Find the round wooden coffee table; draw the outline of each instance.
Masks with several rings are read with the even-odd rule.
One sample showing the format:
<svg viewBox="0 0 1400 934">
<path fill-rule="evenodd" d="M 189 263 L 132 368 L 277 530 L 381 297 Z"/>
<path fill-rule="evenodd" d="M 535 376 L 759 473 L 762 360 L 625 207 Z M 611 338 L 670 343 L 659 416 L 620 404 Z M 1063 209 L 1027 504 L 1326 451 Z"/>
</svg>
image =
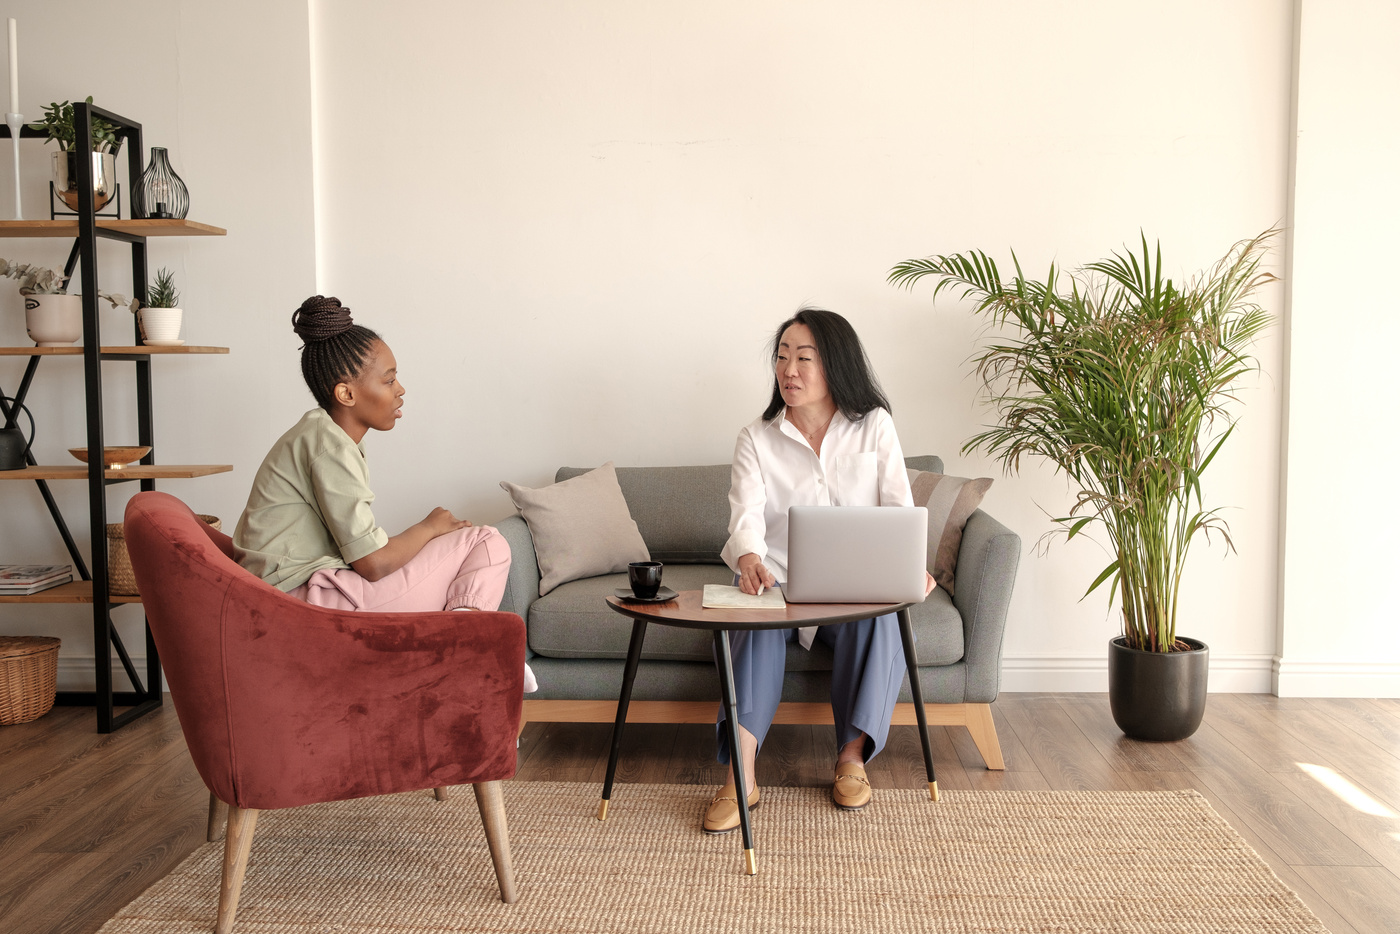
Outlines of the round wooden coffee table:
<svg viewBox="0 0 1400 934">
<path fill-rule="evenodd" d="M 747 787 L 739 740 L 729 631 L 797 628 L 854 621 L 892 613 L 897 615 L 923 751 L 931 798 L 936 801 L 938 796 L 908 606 L 912 603 L 878 604 L 788 604 L 782 609 L 714 609 L 702 607 L 702 590 L 680 591 L 676 599 L 662 603 L 637 603 L 610 596 L 605 599 L 613 610 L 634 620 L 621 688 L 598 819 L 606 820 L 632 688 L 649 623 L 713 631 L 723 707 L 737 790 Z M 749 811 L 740 792 L 740 824 L 747 874 L 757 874 Z"/>
</svg>

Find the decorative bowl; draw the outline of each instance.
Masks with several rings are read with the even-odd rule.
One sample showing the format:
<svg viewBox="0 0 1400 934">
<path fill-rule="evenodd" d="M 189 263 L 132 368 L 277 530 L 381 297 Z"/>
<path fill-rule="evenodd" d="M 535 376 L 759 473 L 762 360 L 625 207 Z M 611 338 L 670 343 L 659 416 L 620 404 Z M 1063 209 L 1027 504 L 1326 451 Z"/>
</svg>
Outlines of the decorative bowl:
<svg viewBox="0 0 1400 934">
<path fill-rule="evenodd" d="M 105 468 L 120 469 L 137 462 L 152 450 L 150 446 L 108 446 L 103 448 L 103 460 Z M 70 448 L 69 453 L 82 462 L 88 463 L 88 449 L 84 447 Z"/>
</svg>

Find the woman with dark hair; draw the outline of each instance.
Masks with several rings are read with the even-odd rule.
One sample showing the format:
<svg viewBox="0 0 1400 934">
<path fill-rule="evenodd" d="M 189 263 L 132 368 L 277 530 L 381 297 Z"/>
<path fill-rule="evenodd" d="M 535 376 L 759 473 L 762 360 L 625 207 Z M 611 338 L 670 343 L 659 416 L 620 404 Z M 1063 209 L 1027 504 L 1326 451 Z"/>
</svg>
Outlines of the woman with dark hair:
<svg viewBox="0 0 1400 934">
<path fill-rule="evenodd" d="M 510 566 L 510 548 L 496 529 L 458 519 L 443 507 L 391 538 L 375 521 L 363 439 L 369 430 L 390 431 L 402 415 L 403 390 L 393 352 L 375 332 L 356 323 L 337 299 L 318 295 L 306 300 L 292 316 L 294 330 L 303 340 L 300 369 L 317 404 L 277 441 L 260 466 L 233 538 L 240 564 L 275 587 L 317 607 L 362 611 L 497 610 Z M 526 691 L 535 690 L 534 678 L 526 666 Z"/>
<path fill-rule="evenodd" d="M 787 510 L 794 505 L 871 506 L 913 506 L 912 493 L 889 407 L 854 329 L 840 314 L 805 307 L 779 327 L 773 341 L 774 384 L 771 399 L 762 416 L 740 431 L 732 464 L 730 534 L 722 554 L 744 592 L 754 595 L 787 577 Z M 796 640 L 805 650 L 819 640 L 834 650 L 831 692 L 837 751 L 832 797 L 836 807 L 855 811 L 869 804 L 870 790 L 863 764 L 883 749 L 905 667 L 896 616 L 889 616 L 798 630 L 737 631 L 730 635 L 748 807 L 760 802 L 752 766 L 780 701 L 788 642 Z M 707 833 L 728 833 L 739 826 L 738 798 L 731 764 L 729 780 L 710 803 L 702 824 Z M 717 730 L 720 762 L 732 762 L 721 709 Z"/>
</svg>

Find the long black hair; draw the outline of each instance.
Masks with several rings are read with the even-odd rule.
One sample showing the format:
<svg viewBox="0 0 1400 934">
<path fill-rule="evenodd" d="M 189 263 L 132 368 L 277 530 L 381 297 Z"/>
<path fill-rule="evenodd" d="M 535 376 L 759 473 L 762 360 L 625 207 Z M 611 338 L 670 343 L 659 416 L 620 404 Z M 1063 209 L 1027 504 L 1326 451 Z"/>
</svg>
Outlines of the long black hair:
<svg viewBox="0 0 1400 934">
<path fill-rule="evenodd" d="M 307 299 L 292 316 L 293 329 L 305 341 L 301 350 L 301 367 L 304 378 L 316 401 L 323 409 L 330 411 L 334 402 L 335 385 L 358 377 L 378 335 L 371 329 L 354 323 L 349 311 L 337 298 L 317 295 Z"/>
<path fill-rule="evenodd" d="M 849 421 L 858 422 L 873 409 L 882 408 L 891 412 L 891 406 L 881 387 L 857 334 L 848 321 L 837 313 L 818 308 L 804 307 L 779 326 L 772 341 L 772 363 L 775 368 L 782 336 L 787 329 L 796 324 L 805 325 L 812 333 L 829 392 L 838 409 Z M 775 372 L 771 399 L 763 415 L 764 421 L 771 421 L 785 406 Z"/>
</svg>

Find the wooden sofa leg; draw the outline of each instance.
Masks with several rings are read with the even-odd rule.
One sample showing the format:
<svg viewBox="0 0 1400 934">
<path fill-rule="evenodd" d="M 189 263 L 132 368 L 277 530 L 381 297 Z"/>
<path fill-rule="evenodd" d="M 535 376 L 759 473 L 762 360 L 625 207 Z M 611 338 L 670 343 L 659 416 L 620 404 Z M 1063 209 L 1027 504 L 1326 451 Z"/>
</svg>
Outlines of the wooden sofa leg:
<svg viewBox="0 0 1400 934">
<path fill-rule="evenodd" d="M 216 840 L 223 828 L 226 812 L 226 807 L 222 801 L 217 798 L 215 794 L 211 791 L 210 796 L 208 814 L 207 839 L 210 843 Z"/>
<path fill-rule="evenodd" d="M 435 800 L 440 802 L 446 799 L 447 795 L 447 789 L 444 785 L 443 787 L 434 787 L 433 791 Z"/>
<path fill-rule="evenodd" d="M 477 784 L 473 786 L 497 878 L 502 900 L 507 903 L 514 903 L 517 899 L 501 784 L 498 780 Z"/>
<path fill-rule="evenodd" d="M 233 926 L 259 810 L 255 809 L 245 809 L 229 804 L 228 821 L 217 918 L 214 930 L 216 934 L 227 934 Z"/>
<path fill-rule="evenodd" d="M 986 765 L 989 770 L 1004 770 L 1005 766 L 994 721 L 989 704 L 966 704 L 967 716 L 966 726 Z"/>
</svg>

